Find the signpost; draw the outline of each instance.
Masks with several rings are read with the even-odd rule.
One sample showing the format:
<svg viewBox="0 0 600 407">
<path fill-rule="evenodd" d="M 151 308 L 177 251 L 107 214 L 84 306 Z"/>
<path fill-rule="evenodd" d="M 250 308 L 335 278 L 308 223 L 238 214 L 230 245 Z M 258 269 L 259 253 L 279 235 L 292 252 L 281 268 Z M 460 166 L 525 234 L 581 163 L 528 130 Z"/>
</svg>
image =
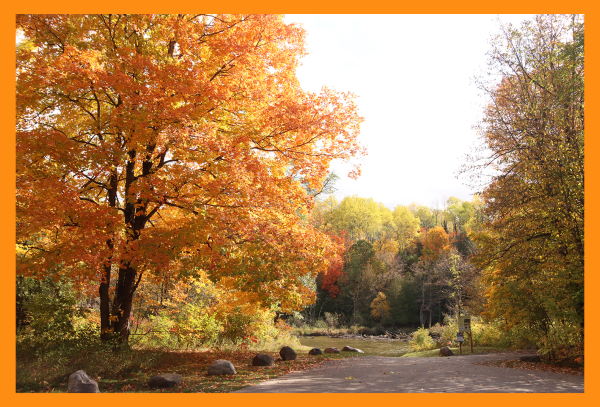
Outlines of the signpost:
<svg viewBox="0 0 600 407">
<path fill-rule="evenodd" d="M 462 332 L 466 332 L 470 333 L 471 331 L 471 320 L 470 316 L 459 316 L 459 331 Z"/>
<path fill-rule="evenodd" d="M 464 340 L 464 332 L 467 332 L 469 335 L 469 340 L 470 344 L 471 354 L 473 353 L 473 345 L 471 327 L 471 317 L 467 315 L 463 316 L 459 315 L 458 319 L 459 331 L 457 338 L 457 340 L 459 343 L 459 353 L 462 354 L 462 343 Z"/>
</svg>

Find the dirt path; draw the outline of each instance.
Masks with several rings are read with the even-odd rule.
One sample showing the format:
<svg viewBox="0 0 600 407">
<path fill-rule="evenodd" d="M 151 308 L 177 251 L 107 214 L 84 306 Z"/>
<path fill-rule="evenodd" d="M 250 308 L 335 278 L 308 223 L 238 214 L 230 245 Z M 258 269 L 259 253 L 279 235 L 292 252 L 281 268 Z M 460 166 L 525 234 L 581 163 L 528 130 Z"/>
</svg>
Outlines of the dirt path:
<svg viewBox="0 0 600 407">
<path fill-rule="evenodd" d="M 476 365 L 472 362 L 518 359 L 523 354 L 497 353 L 434 358 L 404 358 L 369 356 L 330 361 L 317 368 L 296 372 L 237 391 L 236 393 L 437 393 L 441 392 L 454 393 L 584 393 L 584 376 Z"/>
</svg>

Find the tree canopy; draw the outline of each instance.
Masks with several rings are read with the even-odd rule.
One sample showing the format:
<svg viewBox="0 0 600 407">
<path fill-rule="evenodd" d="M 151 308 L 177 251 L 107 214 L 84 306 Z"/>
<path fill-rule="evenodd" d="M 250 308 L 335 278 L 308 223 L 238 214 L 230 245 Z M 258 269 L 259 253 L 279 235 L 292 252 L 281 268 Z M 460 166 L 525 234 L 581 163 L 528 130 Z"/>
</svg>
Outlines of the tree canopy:
<svg viewBox="0 0 600 407">
<path fill-rule="evenodd" d="M 100 292 L 102 333 L 116 332 L 127 339 L 132 297 L 142 279 L 161 279 L 161 270 L 170 269 L 181 275 L 203 269 L 212 280 L 232 290 L 250 293 L 260 303 L 280 303 L 284 309 L 302 306 L 311 295 L 298 278 L 327 268 L 339 249 L 327 236 L 303 223 L 297 213 L 311 208 L 314 200 L 303 186 L 320 191 L 332 159 L 347 159 L 365 153 L 357 141 L 360 121 L 352 95 L 325 88 L 318 94 L 303 91 L 295 75 L 300 58 L 306 54 L 303 28 L 285 24 L 279 15 L 18 15 L 17 26 L 23 37 L 17 48 L 17 272 L 23 275 L 68 275 Z"/>
<path fill-rule="evenodd" d="M 502 77 L 498 84 L 482 84 L 491 98 L 479 127 L 482 144 L 486 151 L 474 165 L 476 173 L 490 176 L 489 183 L 482 195 L 488 220 L 474 237 L 480 251 L 474 260 L 486 271 L 490 314 L 503 316 L 512 325 L 524 325 L 536 330 L 546 350 L 556 350 L 559 344 L 574 347 L 583 345 L 584 273 L 584 25 L 582 16 L 542 15 L 526 23 L 519 29 L 507 25 L 495 41 L 490 56 L 490 67 Z"/>
</svg>

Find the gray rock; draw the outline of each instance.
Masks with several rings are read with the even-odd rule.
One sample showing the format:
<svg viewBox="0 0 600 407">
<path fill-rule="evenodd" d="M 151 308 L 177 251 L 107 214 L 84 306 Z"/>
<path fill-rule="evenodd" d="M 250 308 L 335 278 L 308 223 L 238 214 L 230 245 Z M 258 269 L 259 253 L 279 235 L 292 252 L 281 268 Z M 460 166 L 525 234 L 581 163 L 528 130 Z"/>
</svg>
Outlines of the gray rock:
<svg viewBox="0 0 600 407">
<path fill-rule="evenodd" d="M 252 366 L 270 366 L 274 365 L 274 358 L 269 355 L 263 353 L 259 353 L 253 358 L 252 362 Z"/>
<path fill-rule="evenodd" d="M 100 393 L 97 382 L 90 378 L 83 370 L 79 370 L 69 376 L 68 386 L 67 393 Z"/>
<path fill-rule="evenodd" d="M 354 352 L 361 353 L 365 353 L 362 350 L 348 346 L 343 346 L 345 347 L 341 350 L 343 351 Z"/>
<path fill-rule="evenodd" d="M 284 361 L 289 360 L 295 360 L 297 356 L 296 352 L 290 347 L 288 346 L 284 346 L 279 352 L 281 357 Z"/>
<path fill-rule="evenodd" d="M 526 355 L 524 356 L 519 357 L 520 362 L 521 361 L 526 362 L 540 363 L 541 362 L 541 358 L 537 355 Z"/>
<path fill-rule="evenodd" d="M 148 386 L 151 388 L 172 388 L 181 384 L 181 376 L 178 374 L 164 374 L 151 377 L 148 382 Z"/>
<path fill-rule="evenodd" d="M 447 347 L 444 347 L 440 348 L 439 356 L 441 357 L 450 356 L 454 356 L 453 352 Z"/>
<path fill-rule="evenodd" d="M 323 353 L 321 349 L 319 348 L 313 348 L 307 353 L 310 355 L 322 355 Z"/>
<path fill-rule="evenodd" d="M 333 347 L 329 347 L 324 350 L 325 353 L 340 353 L 340 352 L 337 348 Z"/>
<path fill-rule="evenodd" d="M 230 361 L 219 359 L 211 364 L 208 368 L 208 375 L 235 375 L 236 373 L 235 367 L 233 365 Z"/>
</svg>

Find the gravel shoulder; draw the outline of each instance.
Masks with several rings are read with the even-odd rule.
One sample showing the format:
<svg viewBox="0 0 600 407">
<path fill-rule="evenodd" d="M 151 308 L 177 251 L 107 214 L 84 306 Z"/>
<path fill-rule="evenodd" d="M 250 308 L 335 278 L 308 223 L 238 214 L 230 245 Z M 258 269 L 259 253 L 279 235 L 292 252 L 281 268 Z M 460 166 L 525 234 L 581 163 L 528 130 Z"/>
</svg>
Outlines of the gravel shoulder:
<svg viewBox="0 0 600 407">
<path fill-rule="evenodd" d="M 292 372 L 284 376 L 236 391 L 236 393 L 584 393 L 584 376 L 479 365 L 473 364 L 477 362 L 518 359 L 524 353 L 491 353 L 434 358 L 368 356 L 329 361 L 318 367 L 303 371 Z"/>
</svg>

